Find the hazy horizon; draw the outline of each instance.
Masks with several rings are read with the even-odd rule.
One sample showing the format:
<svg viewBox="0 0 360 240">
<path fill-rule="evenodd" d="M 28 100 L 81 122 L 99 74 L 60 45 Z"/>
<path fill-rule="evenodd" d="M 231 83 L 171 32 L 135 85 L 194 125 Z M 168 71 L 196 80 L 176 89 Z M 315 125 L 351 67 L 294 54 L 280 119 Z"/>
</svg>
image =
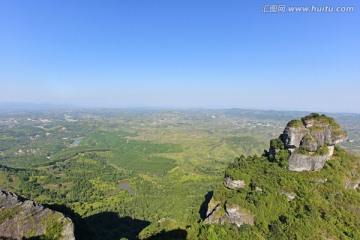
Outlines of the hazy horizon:
<svg viewBox="0 0 360 240">
<path fill-rule="evenodd" d="M 283 1 L 270 4 L 289 6 L 353 6 L 354 12 L 287 12 L 267 13 L 263 11 L 269 2 L 209 1 L 186 2 L 177 0 L 169 1 L 93 1 L 89 2 L 59 1 L 15 1 L 0 1 L 0 79 L 1 87 L 0 102 L 14 102 L 113 108 L 136 107 L 180 108 L 230 108 L 299 111 L 336 112 L 360 113 L 359 97 L 360 83 L 360 29 L 357 25 L 360 5 L 358 1 L 335 2 L 323 1 Z"/>
<path fill-rule="evenodd" d="M 143 105 L 145 104 L 122 106 L 100 105 L 96 106 L 92 105 L 61 104 L 45 103 L 22 102 L 0 102 L 0 110 L 11 111 L 21 110 L 24 111 L 35 111 L 42 110 L 46 111 L 51 110 L 63 110 L 67 111 L 88 110 L 127 110 L 143 110 L 166 111 L 193 111 L 197 110 L 204 111 L 210 110 L 209 111 L 233 110 L 246 111 L 262 111 L 266 112 L 269 111 L 289 113 L 307 113 L 316 112 L 322 114 L 347 114 L 360 115 L 360 113 L 356 112 L 336 111 L 327 111 L 312 109 L 298 109 L 298 110 L 282 108 L 256 108 L 250 107 L 246 108 L 234 107 L 216 107 L 212 106 L 204 107 L 188 107 L 160 106 Z"/>
</svg>

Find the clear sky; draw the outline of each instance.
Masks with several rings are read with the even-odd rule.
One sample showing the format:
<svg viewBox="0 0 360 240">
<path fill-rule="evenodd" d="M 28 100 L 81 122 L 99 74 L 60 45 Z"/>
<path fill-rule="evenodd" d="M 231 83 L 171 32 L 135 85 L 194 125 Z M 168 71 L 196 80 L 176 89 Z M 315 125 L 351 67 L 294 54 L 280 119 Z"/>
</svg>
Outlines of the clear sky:
<svg viewBox="0 0 360 240">
<path fill-rule="evenodd" d="M 347 112 L 360 112 L 360 1 L 342 0 L 313 1 L 301 0 L 284 1 L 276 0 L 91 0 L 0 0 L 0 102 L 23 102 L 69 104 L 81 106 L 125 107 L 148 106 L 160 107 L 245 108 Z M 290 12 L 287 8 L 293 6 L 313 6 L 353 6 L 354 12 Z M 269 4 L 286 5 L 285 13 L 265 13 L 261 10 L 269 11 Z"/>
</svg>

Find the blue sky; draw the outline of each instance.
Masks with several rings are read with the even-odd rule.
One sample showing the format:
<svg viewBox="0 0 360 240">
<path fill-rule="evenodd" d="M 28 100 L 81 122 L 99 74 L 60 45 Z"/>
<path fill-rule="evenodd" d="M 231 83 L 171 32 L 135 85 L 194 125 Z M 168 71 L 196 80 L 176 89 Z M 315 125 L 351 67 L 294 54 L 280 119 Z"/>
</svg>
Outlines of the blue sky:
<svg viewBox="0 0 360 240">
<path fill-rule="evenodd" d="M 229 0 L 225 1 L 201 0 L 124 0 L 104 1 L 80 0 L 76 1 L 62 0 L 0 0 L 0 102 L 22 102 L 72 104 L 80 106 L 125 107 L 148 106 L 160 107 L 245 108 L 341 112 L 360 112 L 360 5 L 358 1 L 307 1 Z M 287 6 L 354 6 L 354 13 L 290 13 L 261 13 L 262 6 L 268 4 L 283 4 Z"/>
</svg>

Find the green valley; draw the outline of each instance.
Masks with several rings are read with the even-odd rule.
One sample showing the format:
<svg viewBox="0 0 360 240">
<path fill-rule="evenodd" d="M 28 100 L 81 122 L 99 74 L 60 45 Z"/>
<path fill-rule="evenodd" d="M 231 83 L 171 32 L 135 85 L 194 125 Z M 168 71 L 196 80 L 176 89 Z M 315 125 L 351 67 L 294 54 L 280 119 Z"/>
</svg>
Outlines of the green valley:
<svg viewBox="0 0 360 240">
<path fill-rule="evenodd" d="M 357 157 L 337 147 L 335 155 L 340 161 L 333 161 L 320 172 L 306 174 L 301 177 L 260 157 L 269 146 L 269 140 L 279 136 L 288 121 L 303 116 L 303 112 L 282 112 L 232 109 L 226 110 L 100 110 L 28 111 L 20 112 L 4 111 L 0 120 L 0 188 L 9 191 L 63 213 L 74 221 L 76 239 L 231 239 L 235 236 L 242 236 L 246 239 L 269 235 L 268 225 L 289 236 L 296 236 L 291 232 L 286 232 L 278 219 L 264 219 L 267 213 L 258 213 L 263 205 L 269 211 L 282 213 L 289 221 L 305 221 L 308 215 L 336 212 L 334 216 L 352 218 L 344 212 L 359 207 L 354 199 L 354 206 L 342 205 L 318 209 L 324 203 L 317 199 L 324 197 L 329 198 L 329 204 L 336 197 L 356 199 L 358 191 L 343 191 L 338 195 L 333 195 L 333 190 L 340 186 L 340 180 L 346 175 L 334 175 L 333 171 L 338 170 L 345 173 Z M 215 189 L 214 196 L 218 201 L 239 201 L 258 217 L 256 223 L 258 228 L 244 226 L 204 224 L 208 204 Z M 312 190 L 301 191 L 303 202 L 314 189 L 319 190 L 313 201 L 318 201 L 311 210 L 299 209 L 300 203 L 287 202 L 285 196 L 277 200 L 274 195 L 267 195 L 265 202 L 259 201 L 260 195 L 280 186 L 288 192 L 298 192 L 310 185 Z M 341 145 L 359 154 L 357 147 L 360 136 L 356 125 L 359 115 L 335 115 L 352 140 Z M 228 175 L 233 177 L 239 175 L 253 184 L 254 188 L 248 187 L 235 193 L 222 188 L 225 170 Z M 244 154 L 245 173 L 228 166 L 235 166 L 233 162 Z M 290 219 L 287 214 L 292 211 L 298 211 L 303 217 L 299 219 Z M 328 176 L 328 181 L 323 185 L 316 184 L 316 180 Z M 349 218 L 347 229 L 350 233 L 354 228 Z M 255 192 L 255 186 L 261 186 L 264 192 Z M 285 238 L 281 233 L 270 236 Z M 124 180 L 128 185 L 123 187 Z M 321 189 L 329 185 L 329 189 Z"/>
</svg>

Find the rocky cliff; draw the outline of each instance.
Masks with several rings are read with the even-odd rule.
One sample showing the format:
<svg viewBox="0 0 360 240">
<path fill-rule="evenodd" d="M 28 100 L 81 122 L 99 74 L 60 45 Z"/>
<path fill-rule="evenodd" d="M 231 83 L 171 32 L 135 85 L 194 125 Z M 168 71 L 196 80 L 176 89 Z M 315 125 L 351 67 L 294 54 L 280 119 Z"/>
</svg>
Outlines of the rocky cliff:
<svg viewBox="0 0 360 240">
<path fill-rule="evenodd" d="M 313 113 L 298 120 L 293 120 L 288 123 L 283 132 L 278 139 L 272 140 L 269 152 L 276 160 L 276 155 L 282 150 L 287 150 L 291 156 L 288 160 L 288 169 L 292 171 L 314 171 L 322 169 L 324 165 L 331 157 L 333 155 L 334 145 L 344 141 L 347 139 L 347 133 L 336 123 L 334 119 L 324 115 L 320 115 L 316 113 Z"/>
<path fill-rule="evenodd" d="M 44 237 L 47 239 L 54 239 L 71 240 L 75 239 L 74 234 L 74 226 L 71 220 L 60 213 L 49 209 L 39 204 L 29 200 L 23 200 L 15 194 L 7 191 L 0 190 L 0 238 L 11 239 L 20 239 L 38 237 Z"/>
</svg>

